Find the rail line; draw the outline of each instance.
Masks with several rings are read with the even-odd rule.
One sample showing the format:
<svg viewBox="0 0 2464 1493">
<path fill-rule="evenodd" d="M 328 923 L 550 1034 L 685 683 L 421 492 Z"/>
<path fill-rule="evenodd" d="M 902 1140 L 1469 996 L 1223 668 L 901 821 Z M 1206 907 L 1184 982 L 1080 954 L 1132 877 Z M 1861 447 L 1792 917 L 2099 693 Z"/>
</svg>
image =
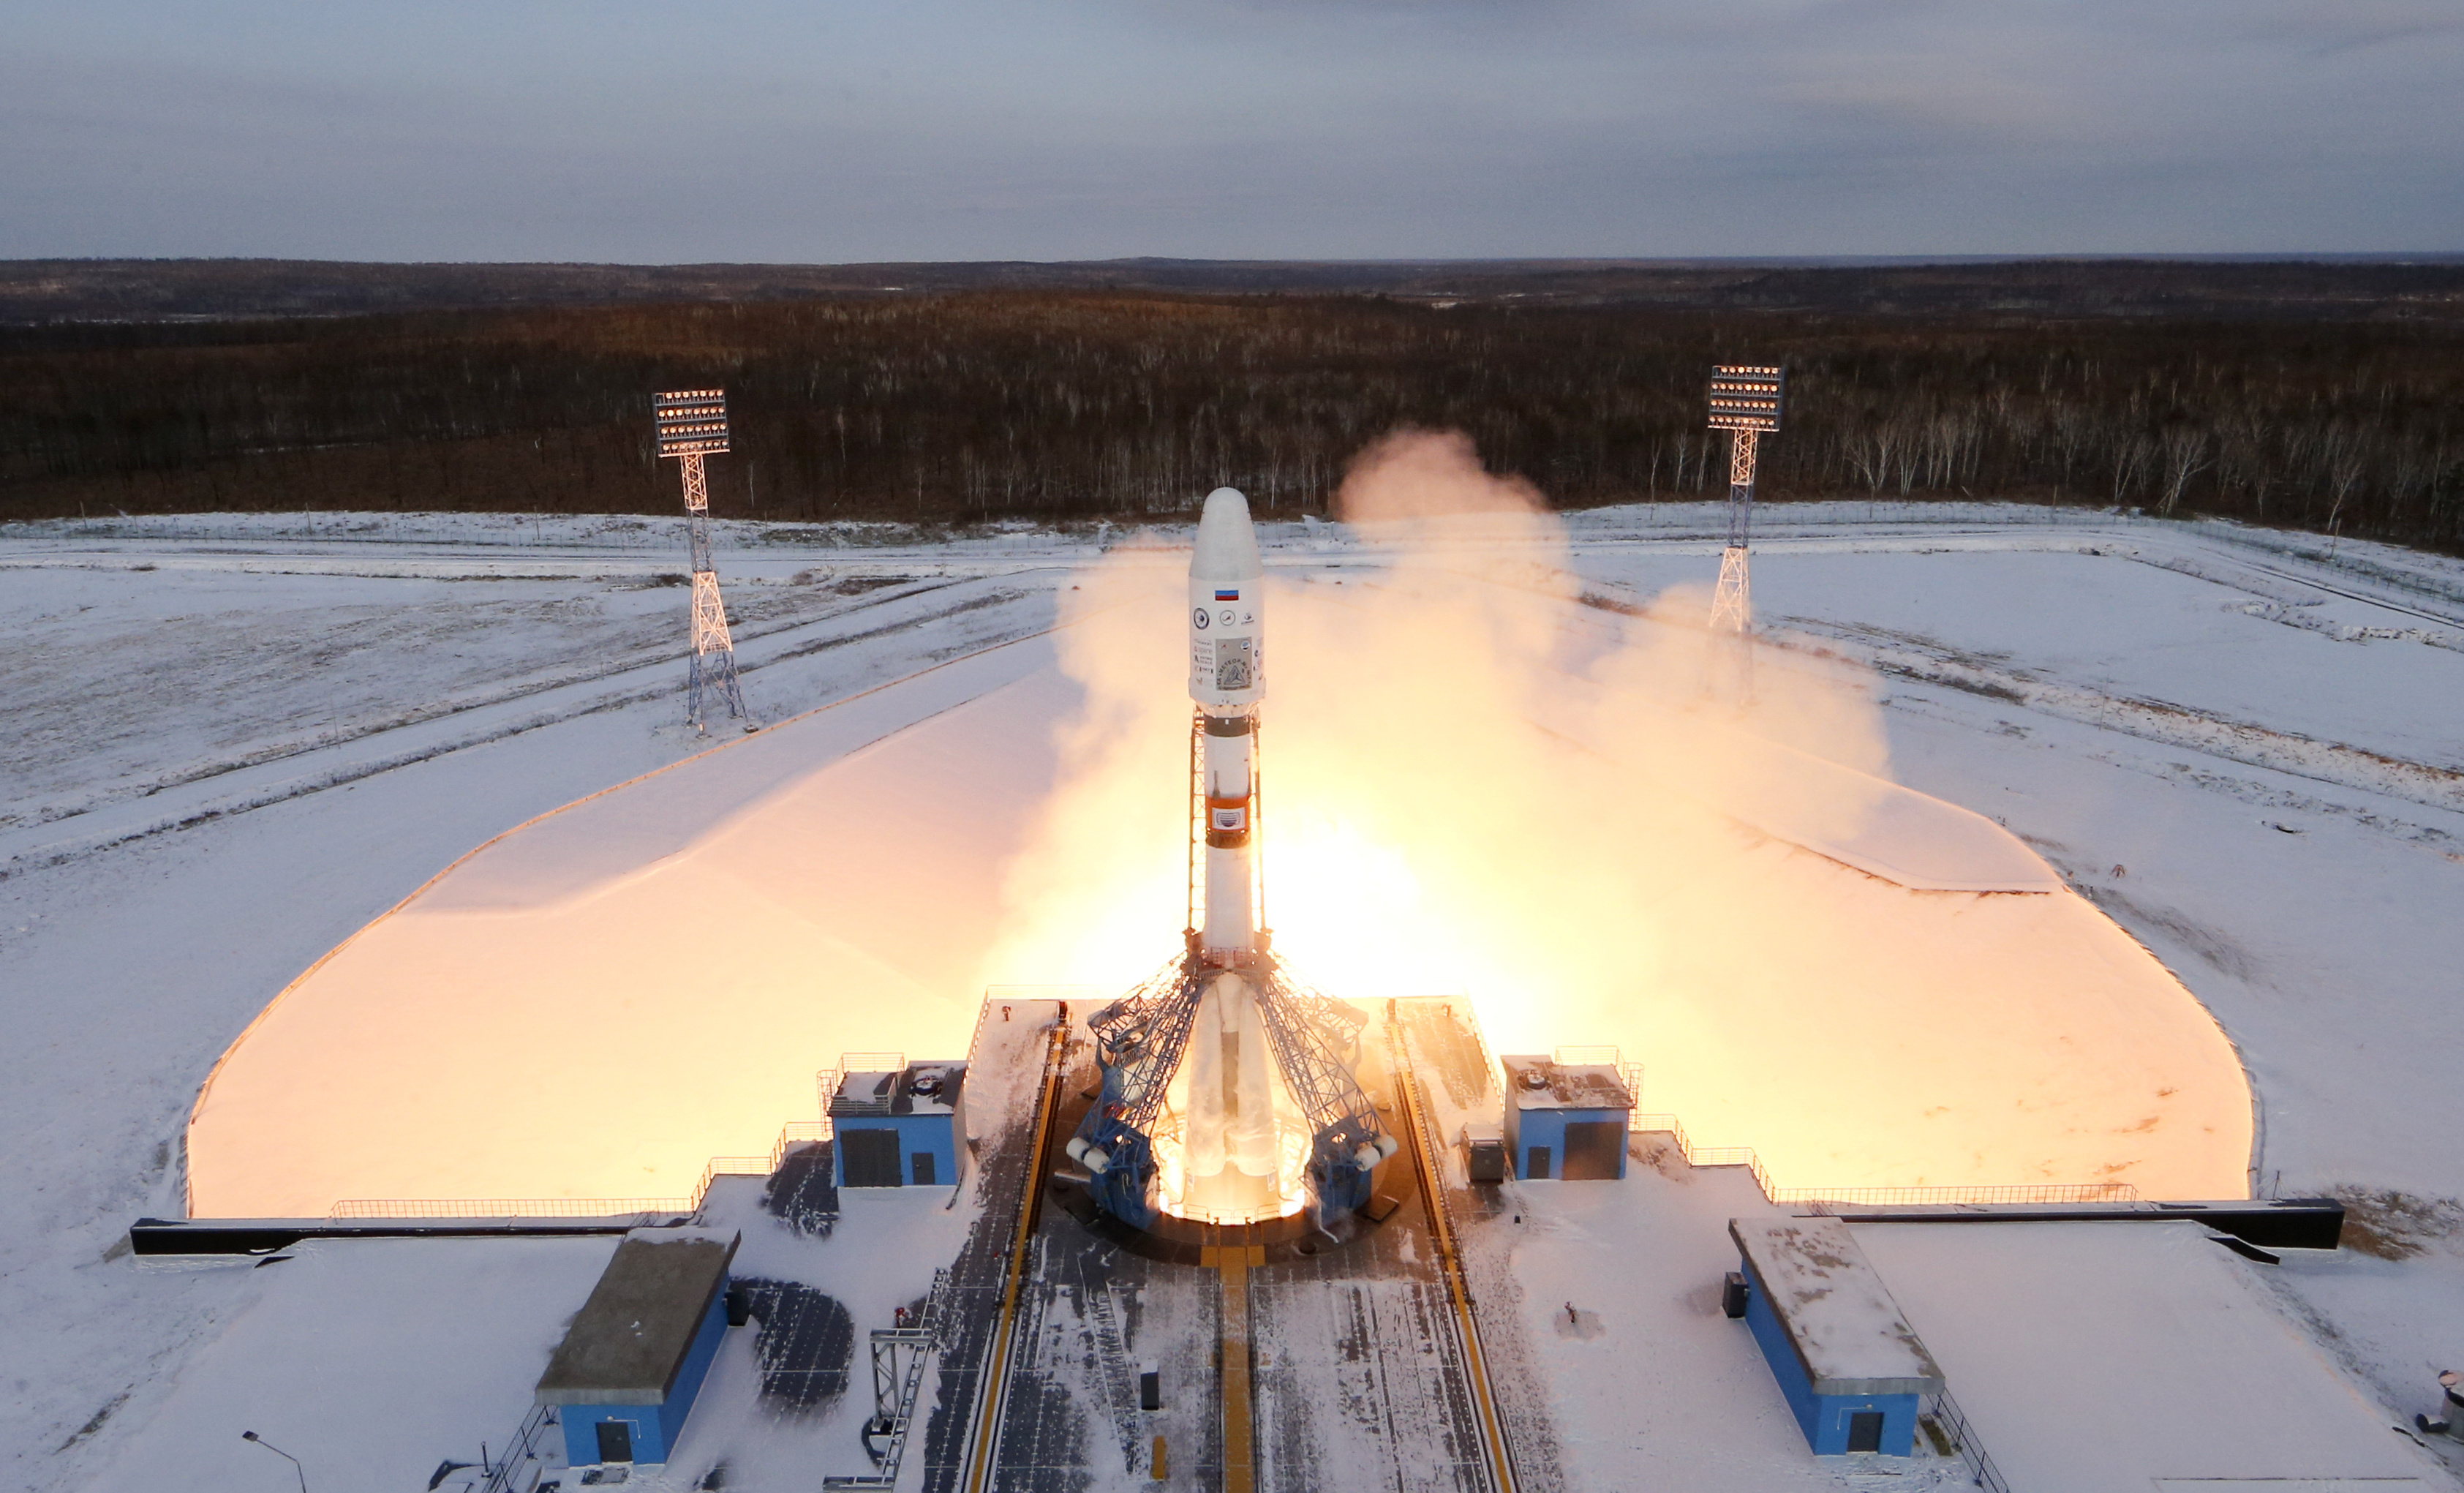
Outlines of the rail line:
<svg viewBox="0 0 2464 1493">
<path fill-rule="evenodd" d="M 1393 1059 L 1397 1100 L 1413 1143 L 1412 1149 L 1431 1235 L 1451 1302 L 1490 1461 L 1493 1487 L 1500 1493 L 1514 1493 L 1517 1485 L 1508 1445 L 1490 1382 L 1439 1162 L 1433 1118 L 1411 1060 L 1402 1024 L 1391 1001 L 1386 1030 Z"/>
<path fill-rule="evenodd" d="M 1030 1156 L 1030 1168 L 1017 1219 L 998 1328 L 987 1363 L 980 1408 L 969 1460 L 967 1493 L 982 1493 L 991 1467 L 1010 1375 L 1010 1360 L 1018 1306 L 1041 1205 L 1067 1065 L 1069 1026 L 1068 1003 L 1059 1002 L 1033 1117 L 1035 1140 Z"/>
</svg>

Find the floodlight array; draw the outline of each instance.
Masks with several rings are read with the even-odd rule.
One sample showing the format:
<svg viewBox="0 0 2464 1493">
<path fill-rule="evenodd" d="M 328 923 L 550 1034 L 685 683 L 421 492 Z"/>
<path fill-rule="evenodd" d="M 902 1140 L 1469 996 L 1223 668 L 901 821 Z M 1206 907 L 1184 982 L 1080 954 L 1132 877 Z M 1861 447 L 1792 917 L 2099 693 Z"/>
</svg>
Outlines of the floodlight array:
<svg viewBox="0 0 2464 1493">
<path fill-rule="evenodd" d="M 659 458 L 674 458 L 729 451 L 725 393 L 719 389 L 663 392 L 654 395 L 654 413 Z"/>
<path fill-rule="evenodd" d="M 1785 375 L 1784 369 L 1776 366 L 1717 365 L 1709 384 L 1709 424 L 1710 428 L 1758 432 L 1775 432 L 1780 428 Z"/>
</svg>

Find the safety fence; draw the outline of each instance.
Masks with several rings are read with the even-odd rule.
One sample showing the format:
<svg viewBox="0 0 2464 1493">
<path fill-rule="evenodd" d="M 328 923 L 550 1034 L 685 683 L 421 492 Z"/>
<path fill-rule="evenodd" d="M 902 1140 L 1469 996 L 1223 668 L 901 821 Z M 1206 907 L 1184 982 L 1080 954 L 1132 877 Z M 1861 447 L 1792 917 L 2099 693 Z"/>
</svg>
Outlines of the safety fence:
<svg viewBox="0 0 2464 1493">
<path fill-rule="evenodd" d="M 327 1216 L 330 1220 L 379 1219 L 492 1220 L 539 1219 L 613 1219 L 636 1217 L 645 1221 L 692 1214 L 694 1200 L 681 1197 L 627 1197 L 561 1198 L 538 1197 L 472 1199 L 343 1199 L 335 1203 Z"/>
<path fill-rule="evenodd" d="M 1624 1061 L 1619 1047 L 1614 1044 L 1561 1045 L 1551 1049 L 1551 1062 L 1558 1066 L 1606 1066 L 1616 1071 L 1630 1099 L 1639 1108 L 1645 1069 L 1643 1064 Z M 1485 1063 L 1490 1061 L 1484 1038 L 1482 1043 Z"/>
<path fill-rule="evenodd" d="M 484 1199 L 343 1199 L 334 1204 L 327 1217 L 332 1219 L 615 1219 L 632 1217 L 646 1220 L 693 1215 L 701 1209 L 715 1181 L 723 1176 L 769 1176 L 777 1173 L 788 1155 L 800 1147 L 829 1139 L 831 1131 L 826 1120 L 790 1122 L 783 1127 L 769 1155 L 713 1157 L 689 1197 L 488 1198 Z"/>
<path fill-rule="evenodd" d="M 901 1073 L 906 1067 L 905 1054 L 898 1052 L 878 1051 L 843 1053 L 838 1069 L 824 1069 L 817 1077 L 822 1114 L 826 1123 L 840 1085 L 846 1075 L 855 1073 Z M 877 1098 L 858 1099 L 851 1096 L 844 1102 L 850 1112 L 890 1113 L 893 1095 L 886 1089 Z"/>
<path fill-rule="evenodd" d="M 479 1493 L 527 1493 L 540 1482 L 542 1474 L 551 1466 L 550 1448 L 543 1446 L 549 1428 L 560 1425 L 556 1406 L 535 1405 L 502 1456 L 490 1462 L 485 1445 L 480 1449 L 485 1479 Z M 520 1481 L 520 1474 L 526 1471 L 533 1473 L 527 1482 Z"/>
<path fill-rule="evenodd" d="M 1736 1166 L 1747 1170 L 1768 1200 L 1775 1204 L 1803 1205 L 1819 1214 L 1837 1207 L 1887 1207 L 2002 1204 L 2112 1203 L 2141 1200 L 2136 1187 L 2126 1183 L 1877 1187 L 1778 1187 L 1752 1148 L 1695 1146 L 1675 1114 L 1635 1112 L 1630 1123 L 1631 1131 L 1667 1134 L 1690 1167 Z"/>
<path fill-rule="evenodd" d="M 1990 1493 L 2010 1493 L 2009 1486 L 1947 1389 L 1927 1396 L 1919 1420 L 1939 1455 L 1959 1458 L 1970 1476 L 1974 1486 Z"/>
</svg>

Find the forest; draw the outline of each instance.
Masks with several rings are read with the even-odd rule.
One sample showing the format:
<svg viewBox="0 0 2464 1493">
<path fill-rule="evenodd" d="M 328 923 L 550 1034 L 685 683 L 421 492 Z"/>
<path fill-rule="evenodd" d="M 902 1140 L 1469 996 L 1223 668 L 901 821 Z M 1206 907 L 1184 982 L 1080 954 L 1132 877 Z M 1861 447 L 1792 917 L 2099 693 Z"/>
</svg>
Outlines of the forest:
<svg viewBox="0 0 2464 1493">
<path fill-rule="evenodd" d="M 1973 497 L 2212 515 L 2464 553 L 2464 323 L 2452 315 L 2282 316 L 2143 304 L 2123 316 L 1998 309 L 1968 296 L 1919 309 L 1723 303 L 1369 291 L 1277 293 L 1037 286 L 265 316 L 38 321 L 0 327 L 0 519 L 168 511 L 330 509 L 667 512 L 677 500 L 649 449 L 652 390 L 715 384 L 729 390 L 736 447 L 711 466 L 715 512 L 764 519 L 1067 520 L 1177 516 L 1215 484 L 1242 486 L 1265 514 L 1323 513 L 1353 454 L 1397 427 L 1461 428 L 1494 470 L 1523 473 L 1562 507 L 1714 495 L 1726 490 L 1725 441 L 1704 428 L 1704 381 L 1715 362 L 1781 362 L 1791 377 L 1785 430 L 1764 443 L 1759 498 Z"/>
</svg>

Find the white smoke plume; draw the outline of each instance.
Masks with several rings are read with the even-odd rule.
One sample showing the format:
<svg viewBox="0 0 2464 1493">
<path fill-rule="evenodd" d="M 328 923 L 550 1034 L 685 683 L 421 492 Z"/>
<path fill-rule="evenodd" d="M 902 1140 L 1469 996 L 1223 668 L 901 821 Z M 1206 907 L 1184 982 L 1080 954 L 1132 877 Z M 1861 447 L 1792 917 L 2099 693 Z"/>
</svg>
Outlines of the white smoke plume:
<svg viewBox="0 0 2464 1493">
<path fill-rule="evenodd" d="M 1486 473 L 1463 434 L 1404 431 L 1364 450 L 1339 491 L 1338 514 L 1376 553 L 1333 567 L 1269 551 L 1260 818 L 1269 923 L 1279 951 L 1322 989 L 1352 999 L 1460 991 L 1474 1001 L 1493 1051 L 1611 1043 L 1646 1067 L 1644 1108 L 1679 1113 L 1699 1141 L 1754 1145 L 1785 1186 L 2135 1181 L 2149 1196 L 2237 1196 L 2249 1143 L 2248 1089 L 2227 1042 L 2169 973 L 2077 896 L 1914 893 L 1741 826 L 1785 821 L 1809 842 L 1855 835 L 1882 790 L 1853 775 L 1792 772 L 1772 740 L 1880 779 L 1889 753 L 1871 681 L 1842 668 L 1761 648 L 1749 711 L 1705 702 L 1727 662 L 1703 626 L 1708 592 L 1683 587 L 1633 617 L 1580 604 L 1562 528 L 1529 482 Z M 1064 777 L 1006 881 L 1006 922 L 985 970 L 990 982 L 1130 984 L 1174 953 L 1185 916 L 1189 714 L 1179 612 L 1185 553 L 1127 552 L 1083 577 L 1061 651 L 1086 700 L 1059 739 Z"/>
</svg>

